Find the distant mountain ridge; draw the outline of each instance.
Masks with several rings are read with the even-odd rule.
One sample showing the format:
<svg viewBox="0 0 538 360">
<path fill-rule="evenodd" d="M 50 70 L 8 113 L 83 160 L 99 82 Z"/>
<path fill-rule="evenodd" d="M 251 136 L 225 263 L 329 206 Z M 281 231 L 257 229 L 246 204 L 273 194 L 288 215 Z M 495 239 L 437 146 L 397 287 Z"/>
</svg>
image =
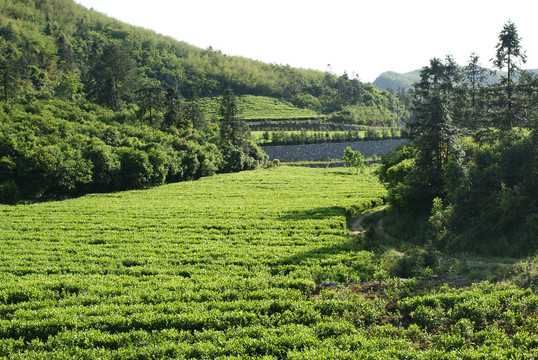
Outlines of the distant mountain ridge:
<svg viewBox="0 0 538 360">
<path fill-rule="evenodd" d="M 420 80 L 420 69 L 405 73 L 399 73 L 392 71 L 383 72 L 383 73 L 379 75 L 373 83 L 375 85 L 381 90 L 386 90 L 390 88 L 394 90 L 403 89 L 410 89 L 412 85 Z"/>
<path fill-rule="evenodd" d="M 383 72 L 383 73 L 379 75 L 373 83 L 375 85 L 381 90 L 385 90 L 390 89 L 396 90 L 401 89 L 406 90 L 411 88 L 413 84 L 420 81 L 420 69 L 412 71 L 405 73 L 399 73 L 392 71 Z M 494 75 L 490 75 L 487 80 L 487 83 L 494 83 L 500 80 L 501 76 L 505 75 L 505 72 L 497 71 Z M 538 73 L 538 69 L 525 69 L 530 72 Z"/>
</svg>

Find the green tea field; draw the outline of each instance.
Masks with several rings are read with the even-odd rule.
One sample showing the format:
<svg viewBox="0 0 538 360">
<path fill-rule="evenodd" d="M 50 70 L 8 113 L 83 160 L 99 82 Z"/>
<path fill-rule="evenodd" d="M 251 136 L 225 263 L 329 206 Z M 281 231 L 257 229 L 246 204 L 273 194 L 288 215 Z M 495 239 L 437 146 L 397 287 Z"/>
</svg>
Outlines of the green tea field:
<svg viewBox="0 0 538 360">
<path fill-rule="evenodd" d="M 237 104 L 240 118 L 246 120 L 298 120 L 321 119 L 326 117 L 312 110 L 299 108 L 287 102 L 280 101 L 274 98 L 259 96 L 245 95 L 237 97 Z M 219 110 L 220 104 L 218 98 L 203 98 L 200 101 L 205 113 L 208 118 L 213 120 L 219 118 Z"/>
<path fill-rule="evenodd" d="M 370 169 L 358 176 L 346 169 L 320 169 L 283 167 L 210 177 L 146 190 L 90 195 L 65 201 L 13 206 L 0 205 L 0 358 L 17 359 L 378 359 L 530 359 L 538 356 L 538 298 L 532 291 L 511 285 L 480 284 L 456 291 L 447 287 L 419 295 L 410 292 L 413 282 L 386 287 L 380 291 L 364 292 L 359 284 L 388 277 L 375 253 L 362 250 L 359 240 L 347 230 L 346 210 L 379 204 L 386 193 Z"/>
</svg>

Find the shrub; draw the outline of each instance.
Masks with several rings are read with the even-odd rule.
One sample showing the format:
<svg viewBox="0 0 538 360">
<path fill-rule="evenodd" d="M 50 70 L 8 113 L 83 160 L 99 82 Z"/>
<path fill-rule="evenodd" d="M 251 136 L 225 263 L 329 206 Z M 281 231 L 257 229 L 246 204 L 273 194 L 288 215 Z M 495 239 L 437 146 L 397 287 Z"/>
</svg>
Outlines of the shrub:
<svg viewBox="0 0 538 360">
<path fill-rule="evenodd" d="M 102 191 L 114 188 L 114 181 L 117 177 L 119 173 L 121 165 L 118 154 L 114 152 L 112 147 L 99 141 L 94 141 L 85 149 L 85 156 L 92 164 L 92 178 L 93 182 L 90 188 L 93 190 Z"/>
<path fill-rule="evenodd" d="M 430 330 L 437 329 L 444 325 L 445 320 L 442 309 L 428 306 L 424 305 L 419 305 L 415 310 L 410 313 L 410 316 L 417 325 L 421 326 Z"/>
<path fill-rule="evenodd" d="M 14 204 L 19 200 L 20 194 L 19 189 L 17 185 L 14 181 L 8 181 L 0 185 L 0 203 L 9 204 Z"/>
<path fill-rule="evenodd" d="M 122 147 L 115 150 L 120 160 L 120 168 L 118 182 L 120 189 L 134 189 L 147 187 L 152 184 L 153 168 L 146 153 L 132 148 Z"/>
<path fill-rule="evenodd" d="M 223 148 L 223 152 L 224 162 L 224 166 L 222 170 L 224 172 L 234 172 L 244 170 L 247 161 L 247 157 L 243 151 L 243 149 L 239 147 L 234 145 L 229 144 Z"/>
</svg>

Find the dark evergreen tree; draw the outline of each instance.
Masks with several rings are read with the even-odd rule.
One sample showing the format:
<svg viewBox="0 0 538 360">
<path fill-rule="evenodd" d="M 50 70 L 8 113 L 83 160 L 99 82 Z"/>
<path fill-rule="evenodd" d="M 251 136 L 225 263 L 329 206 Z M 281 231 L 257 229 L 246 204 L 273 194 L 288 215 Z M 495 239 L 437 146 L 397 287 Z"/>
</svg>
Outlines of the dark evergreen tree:
<svg viewBox="0 0 538 360">
<path fill-rule="evenodd" d="M 20 52 L 17 47 L 19 39 L 11 24 L 0 28 L 0 79 L 1 97 L 6 102 L 18 88 L 18 84 L 20 80 L 21 68 L 19 60 L 20 58 Z"/>
<path fill-rule="evenodd" d="M 476 129 L 481 126 L 485 109 L 483 99 L 481 95 L 486 84 L 485 82 L 487 78 L 489 71 L 480 65 L 479 60 L 479 56 L 474 52 L 470 55 L 468 64 L 463 68 L 466 90 L 468 97 L 468 106 L 467 113 L 464 120 L 463 126 L 469 129 Z"/>
<path fill-rule="evenodd" d="M 502 79 L 501 83 L 496 86 L 491 87 L 489 93 L 490 101 L 494 106 L 494 110 L 491 114 L 491 121 L 494 126 L 505 132 L 518 125 L 518 112 L 517 110 L 518 104 L 514 104 L 515 83 L 515 79 L 516 72 L 520 69 L 519 64 L 526 62 L 526 53 L 521 49 L 520 40 L 521 40 L 517 32 L 517 28 L 513 22 L 508 21 L 504 26 L 499 36 L 499 42 L 496 47 L 497 51 L 493 63 L 495 67 L 501 70 L 506 66 L 507 72 L 507 76 Z"/>
<path fill-rule="evenodd" d="M 496 57 L 493 62 L 496 68 L 502 70 L 506 65 L 507 71 L 507 78 L 508 82 L 512 81 L 517 70 L 520 69 L 519 62 L 526 63 L 526 55 L 524 51 L 522 51 L 520 44 L 520 38 L 517 32 L 517 28 L 513 22 L 509 21 L 504 25 L 503 29 L 499 35 L 499 42 L 496 47 L 497 50 Z"/>
<path fill-rule="evenodd" d="M 461 74 L 457 65 L 449 55 L 444 62 L 434 57 L 430 62 L 430 66 L 422 69 L 421 74 L 421 81 L 415 85 L 413 93 L 413 102 L 414 118 L 407 124 L 406 129 L 408 136 L 418 148 L 418 156 L 416 162 L 417 170 L 422 183 L 422 189 L 424 205 L 431 205 L 431 200 L 436 197 L 443 197 L 444 184 L 443 175 L 443 168 L 453 156 L 459 156 L 459 150 L 457 140 L 461 130 L 457 125 L 461 102 L 458 86 L 461 80 Z"/>
<path fill-rule="evenodd" d="M 142 118 L 147 114 L 148 116 L 148 120 L 150 125 L 154 125 L 155 115 L 156 111 L 160 110 L 163 102 L 163 90 L 159 81 L 153 80 L 146 80 L 139 88 L 137 91 L 137 102 L 139 106 L 139 113 Z"/>
<path fill-rule="evenodd" d="M 74 66 L 75 61 L 75 57 L 72 45 L 63 34 L 57 37 L 56 46 L 57 44 L 58 51 L 59 63 L 68 71 L 72 71 Z"/>
<path fill-rule="evenodd" d="M 165 112 L 163 122 L 163 126 L 167 127 L 174 126 L 179 127 L 177 128 L 183 127 L 182 120 L 182 114 L 184 103 L 178 90 L 177 86 L 170 86 L 166 89 L 165 100 Z"/>
<path fill-rule="evenodd" d="M 115 43 L 112 43 L 104 46 L 102 53 L 98 56 L 90 71 L 90 75 L 87 94 L 93 100 L 114 110 L 122 110 L 124 103 L 132 98 L 133 91 L 136 87 L 137 78 L 135 68 L 136 64 L 130 54 Z"/>
<path fill-rule="evenodd" d="M 201 130 L 205 128 L 207 124 L 207 120 L 204 112 L 200 105 L 200 104 L 197 98 L 192 98 L 185 102 L 185 116 L 189 121 L 195 129 Z"/>
<path fill-rule="evenodd" d="M 221 139 L 230 141 L 232 145 L 243 147 L 247 132 L 247 126 L 244 120 L 238 118 L 239 111 L 234 93 L 231 89 L 227 89 L 222 96 L 219 114 L 221 116 L 220 125 L 219 123 Z"/>
</svg>

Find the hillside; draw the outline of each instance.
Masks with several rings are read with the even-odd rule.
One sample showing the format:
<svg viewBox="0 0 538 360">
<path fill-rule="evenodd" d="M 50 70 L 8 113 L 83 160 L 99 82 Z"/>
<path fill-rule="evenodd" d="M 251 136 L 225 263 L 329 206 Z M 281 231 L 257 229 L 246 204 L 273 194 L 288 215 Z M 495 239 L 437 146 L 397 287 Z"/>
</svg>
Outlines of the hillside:
<svg viewBox="0 0 538 360">
<path fill-rule="evenodd" d="M 392 94 L 350 78 L 326 73 L 228 56 L 212 49 L 200 49 L 154 32 L 120 22 L 68 0 L 7 0 L 0 2 L 0 114 L 2 133 L 0 140 L 0 202 L 43 200 L 73 196 L 93 191 L 107 191 L 146 187 L 173 181 L 194 179 L 216 173 L 251 169 L 264 163 L 266 157 L 243 130 L 233 140 L 219 111 L 223 94 L 229 89 L 239 108 L 238 120 L 269 120 L 326 119 L 325 113 L 331 113 L 334 121 L 396 126 L 409 118 L 405 106 Z M 235 127 L 241 125 L 228 118 Z"/>
<path fill-rule="evenodd" d="M 285 121 L 323 119 L 326 117 L 313 110 L 304 108 L 299 108 L 288 102 L 268 97 L 262 96 L 244 95 L 237 98 L 238 113 L 238 117 L 245 120 L 250 121 L 262 122 L 274 120 L 283 120 Z M 204 98 L 200 100 L 200 104 L 206 115 L 210 119 L 218 119 L 219 105 L 219 98 Z"/>
<path fill-rule="evenodd" d="M 394 90 L 402 89 L 404 90 L 411 89 L 412 85 L 420 81 L 420 69 L 405 73 L 400 73 L 389 71 L 383 73 L 379 75 L 373 83 L 375 85 L 381 90 L 393 89 Z M 491 84 L 499 82 L 502 76 L 506 76 L 506 72 L 498 71 L 494 74 L 489 74 L 485 81 L 487 84 Z M 527 71 L 538 74 L 538 69 L 528 69 Z"/>
<path fill-rule="evenodd" d="M 317 112 L 334 112 L 351 105 L 386 106 L 382 104 L 368 104 L 372 90 L 369 86 L 349 77 L 345 73 L 341 76 L 307 69 L 298 69 L 283 65 L 268 64 L 236 56 L 228 56 L 210 48 L 200 49 L 183 42 L 157 34 L 151 31 L 125 24 L 92 10 L 88 10 L 70 0 L 35 0 L 24 2 L 5 0 L 2 5 L 0 25 L 4 40 L 2 47 L 5 54 L 4 61 L 14 70 L 7 74 L 13 84 L 3 87 L 4 98 L 13 98 L 22 92 L 41 98 L 61 95 L 68 98 L 83 94 L 89 100 L 116 110 L 121 110 L 129 104 L 144 106 L 139 98 L 154 90 L 151 97 L 156 99 L 164 97 L 165 92 L 172 89 L 184 98 L 220 96 L 228 87 L 238 95 L 250 95 L 274 97 Z M 397 101 L 392 94 L 382 93 L 389 103 Z M 59 93 L 55 91 L 62 81 L 64 85 Z M 117 76 L 112 79 L 112 68 Z"/>
<path fill-rule="evenodd" d="M 240 57 L 228 56 L 210 48 L 204 50 L 145 29 L 126 24 L 81 6 L 70 0 L 5 0 L 0 3 L 0 113 L 2 132 L 0 139 L 0 202 L 45 200 L 79 195 L 87 192 L 139 188 L 218 173 L 251 169 L 264 163 L 266 156 L 250 139 L 242 118 L 259 121 L 314 119 L 340 124 L 400 126 L 410 117 L 407 108 L 392 94 L 347 76 L 260 62 Z M 230 115 L 227 119 L 219 112 L 224 94 L 228 94 Z M 238 104 L 242 113 L 234 113 Z"/>
<path fill-rule="evenodd" d="M 413 84 L 420 80 L 420 70 L 416 70 L 406 73 L 399 73 L 391 71 L 384 72 L 377 77 L 373 83 L 375 85 L 381 90 L 393 89 L 394 90 L 402 89 L 406 90 L 411 88 Z"/>
</svg>

